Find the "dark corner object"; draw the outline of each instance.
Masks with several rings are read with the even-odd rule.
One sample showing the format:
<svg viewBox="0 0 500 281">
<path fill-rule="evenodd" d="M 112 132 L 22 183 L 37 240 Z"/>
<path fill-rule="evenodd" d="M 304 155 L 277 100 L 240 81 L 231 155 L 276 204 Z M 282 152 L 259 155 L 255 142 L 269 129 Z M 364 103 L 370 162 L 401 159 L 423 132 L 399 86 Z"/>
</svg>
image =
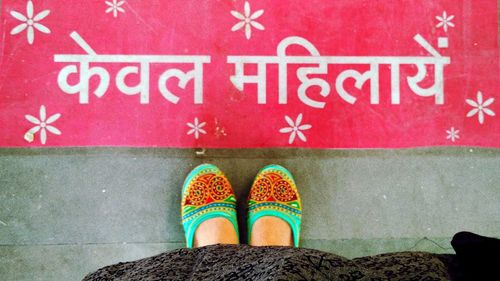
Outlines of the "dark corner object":
<svg viewBox="0 0 500 281">
<path fill-rule="evenodd" d="M 460 232 L 455 234 L 451 242 L 451 244 L 455 251 L 457 259 L 464 274 L 465 280 L 500 280 L 500 240 L 498 239 L 482 236 L 469 232 Z"/>
</svg>

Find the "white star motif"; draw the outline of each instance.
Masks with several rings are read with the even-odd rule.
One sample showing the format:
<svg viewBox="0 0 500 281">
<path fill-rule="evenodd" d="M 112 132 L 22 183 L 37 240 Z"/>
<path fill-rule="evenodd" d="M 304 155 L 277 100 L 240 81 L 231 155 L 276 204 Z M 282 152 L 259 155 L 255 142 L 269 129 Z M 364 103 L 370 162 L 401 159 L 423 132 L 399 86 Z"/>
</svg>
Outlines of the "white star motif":
<svg viewBox="0 0 500 281">
<path fill-rule="evenodd" d="M 436 18 L 439 22 L 436 26 L 437 28 L 441 28 L 442 27 L 446 33 L 448 31 L 448 27 L 455 27 L 454 23 L 451 21 L 456 17 L 453 15 L 448 16 L 446 11 L 444 11 L 442 16 L 436 16 Z"/>
<path fill-rule="evenodd" d="M 49 16 L 50 10 L 44 10 L 38 14 L 34 15 L 34 11 L 33 2 L 30 0 L 27 3 L 26 12 L 26 16 L 16 11 L 11 11 L 10 14 L 16 19 L 23 22 L 12 29 L 10 33 L 11 35 L 15 35 L 27 29 L 27 39 L 29 44 L 32 45 L 34 41 L 35 29 L 43 33 L 49 34 L 51 33 L 50 29 L 43 25 L 38 22 L 45 18 L 48 14 Z"/>
<path fill-rule="evenodd" d="M 472 100 L 470 99 L 466 99 L 466 103 L 475 108 L 468 112 L 467 117 L 471 117 L 477 114 L 478 116 L 479 124 L 484 124 L 485 114 L 491 116 L 495 116 L 495 113 L 490 109 L 486 107 L 490 106 L 493 103 L 495 99 L 494 98 L 490 98 L 483 102 L 483 96 L 481 91 L 478 91 L 477 96 L 477 101 Z"/>
<path fill-rule="evenodd" d="M 233 16 L 241 21 L 234 25 L 231 30 L 234 32 L 239 30 L 245 27 L 245 35 L 248 41 L 251 37 L 252 32 L 251 28 L 253 27 L 259 30 L 263 30 L 265 29 L 263 25 L 255 21 L 258 18 L 264 13 L 264 10 L 259 10 L 252 14 L 250 8 L 250 4 L 245 0 L 244 9 L 244 14 L 233 10 L 231 13 Z"/>
<path fill-rule="evenodd" d="M 46 119 L 46 110 L 44 104 L 40 108 L 39 116 L 40 115 L 39 119 L 31 115 L 25 115 L 25 118 L 30 122 L 36 125 L 36 126 L 27 131 L 24 137 L 28 142 L 32 142 L 36 133 L 40 131 L 40 139 L 42 144 L 45 144 L 47 139 L 47 131 L 48 131 L 56 135 L 61 135 L 61 131 L 55 127 L 48 124 L 51 124 L 60 118 L 62 114 L 58 113 L 53 115 Z"/>
<path fill-rule="evenodd" d="M 454 142 L 460 138 L 459 134 L 460 132 L 460 131 L 455 129 L 454 126 L 445 132 L 449 135 L 447 135 L 447 139 L 452 140 L 450 141 Z"/>
<path fill-rule="evenodd" d="M 298 138 L 304 142 L 308 142 L 306 137 L 303 133 L 302 131 L 311 129 L 312 125 L 307 124 L 301 125 L 303 115 L 304 114 L 300 113 L 297 118 L 295 122 L 288 116 L 284 116 L 286 121 L 290 127 L 285 127 L 280 129 L 280 133 L 291 133 L 289 139 L 289 144 L 292 144 L 297 136 L 298 136 Z"/>
<path fill-rule="evenodd" d="M 113 16 L 116 18 L 118 16 L 118 12 L 126 13 L 125 12 L 125 10 L 121 7 L 125 2 L 125 0 L 124 0 L 117 2 L 117 0 L 112 0 L 112 2 L 108 1 L 105 1 L 105 2 L 109 7 L 108 9 L 107 7 L 106 13 L 108 13 L 113 12 Z"/>
<path fill-rule="evenodd" d="M 206 122 L 202 122 L 200 125 L 198 118 L 194 118 L 194 123 L 187 123 L 187 126 L 191 128 L 192 129 L 188 131 L 187 134 L 188 135 L 194 134 L 196 140 L 197 139 L 198 139 L 200 135 L 200 133 L 203 134 L 207 134 L 207 132 L 203 129 L 201 128 L 204 127 L 206 124 Z"/>
</svg>

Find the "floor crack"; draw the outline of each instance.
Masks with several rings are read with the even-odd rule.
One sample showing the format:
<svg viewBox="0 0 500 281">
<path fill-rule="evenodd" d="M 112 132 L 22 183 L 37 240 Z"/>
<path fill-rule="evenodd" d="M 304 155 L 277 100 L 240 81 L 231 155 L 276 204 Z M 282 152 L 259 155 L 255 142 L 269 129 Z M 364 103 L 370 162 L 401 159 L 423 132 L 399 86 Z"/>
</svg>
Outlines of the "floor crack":
<svg viewBox="0 0 500 281">
<path fill-rule="evenodd" d="M 414 249 L 421 243 L 425 241 L 427 241 L 444 250 L 450 250 L 454 248 L 450 247 L 444 247 L 435 241 L 427 237 L 423 237 L 423 238 L 417 241 L 413 246 L 408 249 L 408 251 L 410 251 Z"/>
</svg>

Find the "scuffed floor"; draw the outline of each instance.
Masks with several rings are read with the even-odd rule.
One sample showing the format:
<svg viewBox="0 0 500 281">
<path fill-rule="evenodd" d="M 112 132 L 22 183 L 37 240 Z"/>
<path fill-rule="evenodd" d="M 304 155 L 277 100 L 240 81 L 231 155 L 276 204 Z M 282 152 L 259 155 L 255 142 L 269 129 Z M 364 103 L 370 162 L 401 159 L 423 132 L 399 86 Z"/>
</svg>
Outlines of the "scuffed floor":
<svg viewBox="0 0 500 281">
<path fill-rule="evenodd" d="M 204 155 L 197 155 L 194 150 L 106 148 L 79 149 L 0 150 L 0 276 L 5 280 L 79 280 L 87 273 L 108 264 L 141 258 L 183 246 L 183 235 L 180 220 L 180 189 L 185 175 L 198 164 L 208 162 L 218 165 L 226 174 L 232 183 L 240 202 L 240 220 L 244 226 L 244 204 L 248 189 L 256 173 L 262 166 L 272 163 L 284 165 L 295 175 L 304 203 L 304 222 L 301 246 L 329 251 L 350 257 L 405 250 L 419 250 L 442 253 L 453 252 L 449 243 L 453 234 L 461 230 L 473 231 L 484 235 L 499 236 L 500 222 L 500 150 L 457 148 L 373 151 L 368 150 L 344 151 L 272 149 L 260 150 L 207 150 Z M 241 236 L 246 238 L 244 227 Z"/>
</svg>

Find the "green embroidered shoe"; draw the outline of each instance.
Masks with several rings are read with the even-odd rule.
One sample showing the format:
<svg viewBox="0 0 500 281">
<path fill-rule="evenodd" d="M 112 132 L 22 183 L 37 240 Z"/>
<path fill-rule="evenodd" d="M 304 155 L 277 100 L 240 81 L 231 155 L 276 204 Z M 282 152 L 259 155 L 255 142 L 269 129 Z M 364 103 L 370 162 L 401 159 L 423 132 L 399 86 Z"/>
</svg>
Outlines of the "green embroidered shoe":
<svg viewBox="0 0 500 281">
<path fill-rule="evenodd" d="M 209 164 L 202 164 L 190 172 L 185 181 L 182 190 L 181 212 L 182 218 L 182 222 L 185 233 L 187 248 L 193 248 L 194 235 L 197 228 L 201 223 L 209 219 L 220 217 L 228 219 L 234 226 L 237 235 L 239 238 L 236 209 L 236 198 L 229 182 L 225 176 L 216 166 Z"/>
<path fill-rule="evenodd" d="M 282 219 L 290 225 L 293 235 L 294 246 L 299 247 L 301 218 L 302 214 L 302 206 L 300 197 L 293 177 L 287 169 L 278 165 L 269 165 L 260 170 L 255 179 L 249 194 L 248 203 L 248 241 L 251 241 L 252 228 L 255 222 L 260 218 L 266 216 L 272 216 Z"/>
</svg>

